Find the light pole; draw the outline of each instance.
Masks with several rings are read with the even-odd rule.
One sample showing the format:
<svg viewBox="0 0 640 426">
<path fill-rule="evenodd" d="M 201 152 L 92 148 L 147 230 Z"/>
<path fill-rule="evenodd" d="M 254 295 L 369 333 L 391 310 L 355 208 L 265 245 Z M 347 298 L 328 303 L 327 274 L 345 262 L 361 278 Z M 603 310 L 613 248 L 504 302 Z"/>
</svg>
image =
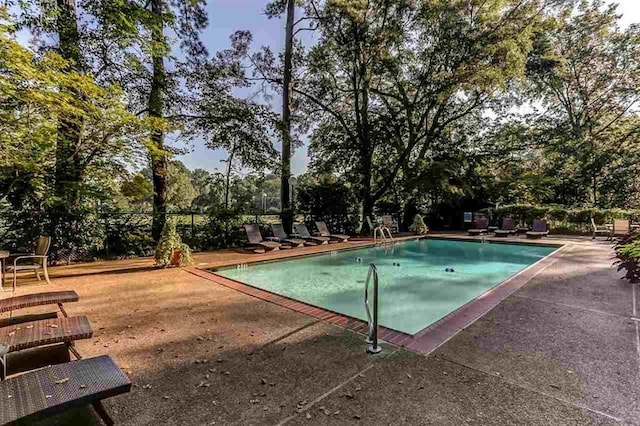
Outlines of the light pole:
<svg viewBox="0 0 640 426">
<path fill-rule="evenodd" d="M 263 193 L 262 196 L 262 201 L 263 213 L 266 213 L 267 198 L 267 194 L 265 193 Z"/>
</svg>

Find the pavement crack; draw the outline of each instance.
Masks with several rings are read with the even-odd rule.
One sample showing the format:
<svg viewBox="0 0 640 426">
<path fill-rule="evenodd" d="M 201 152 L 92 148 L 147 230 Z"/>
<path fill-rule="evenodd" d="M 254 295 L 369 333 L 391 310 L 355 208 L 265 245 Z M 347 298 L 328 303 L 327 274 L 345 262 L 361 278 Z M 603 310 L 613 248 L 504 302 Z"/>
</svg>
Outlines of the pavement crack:
<svg viewBox="0 0 640 426">
<path fill-rule="evenodd" d="M 292 415 L 280 421 L 277 425 L 280 426 L 285 424 L 297 417 L 298 415 L 307 411 L 312 408 L 317 404 L 335 392 L 339 390 L 356 379 L 369 370 L 374 367 L 375 364 L 372 363 L 362 370 L 352 376 L 348 379 L 344 381 L 328 391 L 322 394 L 309 403 Z"/>
</svg>

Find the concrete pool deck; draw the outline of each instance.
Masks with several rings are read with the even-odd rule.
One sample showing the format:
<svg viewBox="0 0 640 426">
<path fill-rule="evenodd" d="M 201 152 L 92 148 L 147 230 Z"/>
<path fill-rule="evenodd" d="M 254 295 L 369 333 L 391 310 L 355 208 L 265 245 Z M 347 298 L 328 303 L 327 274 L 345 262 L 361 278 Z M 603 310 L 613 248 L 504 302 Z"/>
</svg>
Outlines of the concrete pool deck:
<svg viewBox="0 0 640 426">
<path fill-rule="evenodd" d="M 381 355 L 364 355 L 363 335 L 237 291 L 179 269 L 153 270 L 149 258 L 51 268 L 52 286 L 26 284 L 19 287 L 19 294 L 52 289 L 74 289 L 82 296 L 79 303 L 65 305 L 70 315 L 88 315 L 94 326 L 95 338 L 77 343 L 78 350 L 86 357 L 109 353 L 130 376 L 135 386 L 130 394 L 108 400 L 104 403 L 118 424 L 373 424 L 640 424 L 640 361 L 636 305 L 640 302 L 638 289 L 619 279 L 611 260 L 611 244 L 584 238 L 552 237 L 546 241 L 567 244 L 562 255 L 472 324 L 466 326 L 427 357 L 388 344 Z M 247 255 L 228 251 L 196 255 L 198 267 L 210 267 L 289 256 L 291 251 L 264 255 Z M 64 424 L 81 419 L 82 425 L 94 420 L 90 411 L 80 410 L 43 424 Z"/>
</svg>

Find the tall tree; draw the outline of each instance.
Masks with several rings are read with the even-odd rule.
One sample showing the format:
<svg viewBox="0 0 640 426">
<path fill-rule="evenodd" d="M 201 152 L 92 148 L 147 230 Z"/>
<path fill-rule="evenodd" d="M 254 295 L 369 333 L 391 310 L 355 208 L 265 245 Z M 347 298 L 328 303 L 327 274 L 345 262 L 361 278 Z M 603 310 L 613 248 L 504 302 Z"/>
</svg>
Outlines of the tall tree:
<svg viewBox="0 0 640 426">
<path fill-rule="evenodd" d="M 293 213 L 292 209 L 289 179 L 291 175 L 291 99 L 293 67 L 294 28 L 295 22 L 295 0 L 287 0 L 285 35 L 284 67 L 283 76 L 282 103 L 282 150 L 281 181 L 280 185 L 281 199 L 282 223 L 287 233 L 291 233 L 293 222 Z"/>
<path fill-rule="evenodd" d="M 595 207 L 600 207 L 599 188 L 609 171 L 615 172 L 615 164 L 620 158 L 640 150 L 640 120 L 638 104 L 640 93 L 640 28 L 635 25 L 623 31 L 618 26 L 618 18 L 615 4 L 605 5 L 602 0 L 582 1 L 574 11 L 570 9 L 558 18 L 555 25 L 537 33 L 536 43 L 528 64 L 529 76 L 534 85 L 530 97 L 542 97 L 542 106 L 528 118 L 534 125 L 540 142 L 549 151 L 558 153 L 561 160 L 560 167 L 576 164 L 578 169 L 577 183 L 584 193 L 591 195 L 582 202 L 589 201 Z"/>
<path fill-rule="evenodd" d="M 165 16 L 163 0 L 150 0 L 151 20 L 151 50 L 152 76 L 148 104 L 148 113 L 150 117 L 161 119 L 165 113 L 165 92 L 167 87 L 165 65 L 164 61 L 169 52 L 164 32 L 165 28 Z M 157 130 L 152 133 L 151 138 L 153 144 L 150 155 L 152 179 L 154 189 L 153 210 L 152 235 L 155 241 L 158 241 L 166 221 L 167 206 L 168 156 L 165 149 L 164 132 L 161 130 Z"/>
<path fill-rule="evenodd" d="M 291 158 L 294 139 L 292 133 L 294 70 L 294 59 L 296 47 L 295 37 L 298 32 L 305 30 L 314 30 L 314 28 L 300 28 L 300 24 L 308 20 L 306 16 L 296 20 L 296 6 L 304 6 L 304 1 L 298 0 L 274 0 L 266 6 L 266 14 L 270 18 L 285 16 L 285 31 L 284 50 L 281 67 L 276 67 L 274 63 L 266 64 L 263 57 L 256 57 L 258 67 L 264 79 L 269 73 L 272 78 L 266 78 L 275 85 L 271 86 L 282 92 L 282 113 L 281 134 L 282 144 L 280 174 L 280 188 L 281 220 L 286 231 L 290 233 L 293 225 L 293 210 L 289 180 L 292 175 L 291 170 Z M 266 58 L 272 59 L 269 49 L 266 49 Z"/>
<path fill-rule="evenodd" d="M 181 126 L 180 113 L 187 106 L 186 95 L 182 92 L 185 75 L 206 58 L 207 53 L 199 35 L 208 23 L 204 0 L 136 0 L 128 2 L 117 0 L 102 0 L 95 2 L 88 2 L 85 9 L 95 17 L 96 25 L 100 30 L 90 41 L 89 46 L 93 56 L 93 67 L 100 72 L 100 79 L 119 81 L 126 87 L 132 110 L 141 115 L 146 114 L 158 124 L 150 136 L 151 142 L 148 146 L 150 163 L 153 177 L 154 194 L 152 234 L 157 242 L 166 219 L 167 201 L 167 181 L 168 165 L 174 150 L 165 140 L 167 133 L 178 130 Z M 171 121 L 171 128 L 166 125 L 166 120 Z"/>
<path fill-rule="evenodd" d="M 323 9 L 309 8 L 321 33 L 320 41 L 311 48 L 305 64 L 307 76 L 294 90 L 304 101 L 304 116 L 317 122 L 312 128 L 312 151 L 314 167 L 337 170 L 357 177 L 363 217 L 371 215 L 376 201 L 386 194 L 400 176 L 408 184 L 422 181 L 433 155 L 452 148 L 441 143 L 457 139 L 441 137 L 445 131 L 452 131 L 457 123 L 479 113 L 508 83 L 524 76 L 526 59 L 531 46 L 533 32 L 543 19 L 550 2 L 534 0 L 485 1 L 435 0 L 426 2 L 333 0 L 326 2 Z"/>
<path fill-rule="evenodd" d="M 0 165 L 0 199 L 7 199 L 16 215 L 29 211 L 29 215 L 38 218 L 32 226 L 15 230 L 31 237 L 33 232 L 54 232 L 54 250 L 79 248 L 82 244 L 81 236 L 85 234 L 86 208 L 96 206 L 90 201 L 101 197 L 93 189 L 123 170 L 126 164 L 139 153 L 149 128 L 147 121 L 139 118 L 127 111 L 122 90 L 116 85 L 98 86 L 90 74 L 73 70 L 73 62 L 64 59 L 57 48 L 38 53 L 21 45 L 13 38 L 11 25 L 3 24 L 0 28 L 0 85 L 2 89 L 0 99 L 0 145 L 2 149 Z M 67 190 L 77 195 L 58 194 L 60 159 L 55 156 L 61 145 L 68 149 L 67 140 L 61 140 L 60 125 L 68 122 L 70 116 L 74 124 L 81 123 L 77 130 L 77 144 L 73 146 L 72 159 L 64 157 L 64 164 L 73 163 L 69 168 L 74 171 L 75 180 L 66 182 Z M 7 17 L 0 9 L 0 15 L 6 24 Z"/>
</svg>

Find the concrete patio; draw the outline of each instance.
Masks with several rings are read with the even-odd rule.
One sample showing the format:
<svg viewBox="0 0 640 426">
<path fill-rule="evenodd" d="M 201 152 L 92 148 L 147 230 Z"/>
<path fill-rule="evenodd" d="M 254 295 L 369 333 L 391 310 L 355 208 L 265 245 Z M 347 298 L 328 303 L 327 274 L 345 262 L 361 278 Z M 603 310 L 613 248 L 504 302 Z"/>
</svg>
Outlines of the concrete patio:
<svg viewBox="0 0 640 426">
<path fill-rule="evenodd" d="M 86 357 L 109 353 L 135 383 L 131 393 L 104 402 L 119 425 L 282 424 L 640 424 L 640 343 L 636 318 L 637 289 L 619 279 L 611 260 L 612 252 L 609 243 L 582 238 L 551 238 L 547 241 L 570 244 L 557 259 L 491 311 L 426 357 L 388 344 L 381 355 L 367 356 L 362 335 L 238 292 L 180 269 L 153 270 L 151 259 L 122 260 L 51 268 L 52 287 L 27 282 L 19 287 L 18 294 L 53 289 L 75 289 L 82 301 L 66 306 L 70 315 L 88 315 L 95 329 L 94 339 L 78 342 L 77 349 Z M 196 255 L 200 267 L 288 256 L 291 252 L 252 256 L 228 251 Z M 98 423 L 90 410 L 77 410 L 42 424 Z M 303 249 L 307 253 L 336 247 Z"/>
</svg>

